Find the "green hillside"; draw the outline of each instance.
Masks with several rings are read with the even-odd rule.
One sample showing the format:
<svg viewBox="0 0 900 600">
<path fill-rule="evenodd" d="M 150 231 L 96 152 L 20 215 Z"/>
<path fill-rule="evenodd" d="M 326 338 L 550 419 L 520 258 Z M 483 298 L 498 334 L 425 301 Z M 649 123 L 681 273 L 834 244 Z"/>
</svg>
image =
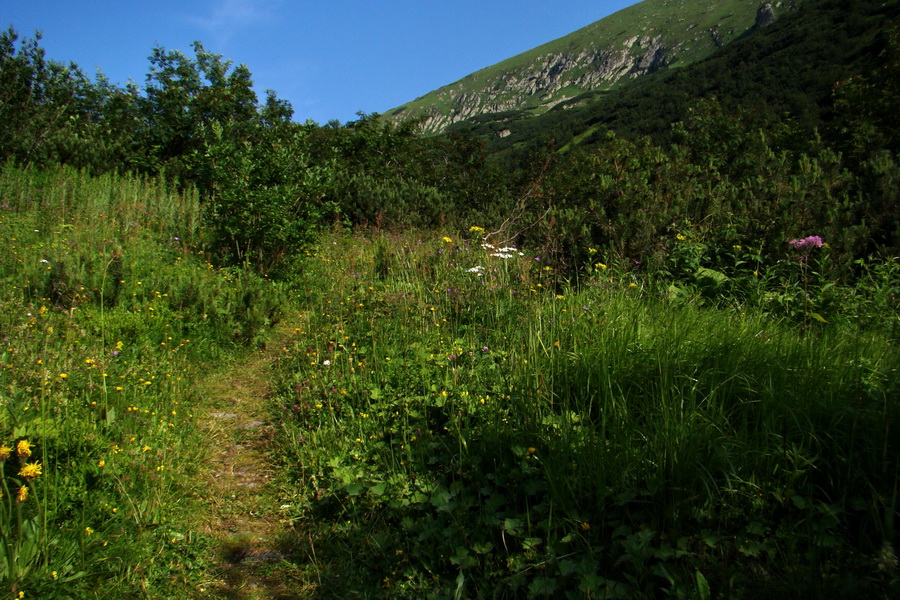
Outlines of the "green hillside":
<svg viewBox="0 0 900 600">
<path fill-rule="evenodd" d="M 664 69 L 613 91 L 588 92 L 534 118 L 525 110 L 475 117 L 449 127 L 449 131 L 473 134 L 485 142 L 490 153 L 514 162 L 532 149 L 550 141 L 558 148 L 569 149 L 579 145 L 603 143 L 607 130 L 632 139 L 646 134 L 658 141 L 671 141 L 672 124 L 690 118 L 691 110 L 699 99 L 713 99 L 731 111 L 745 111 L 760 128 L 788 121 L 797 132 L 828 134 L 832 129 L 836 85 L 872 68 L 884 51 L 891 22 L 900 15 L 897 2 L 809 2 L 765 28 L 742 37 L 708 57 L 682 69 Z"/>
<path fill-rule="evenodd" d="M 570 34 L 483 69 L 386 113 L 390 119 L 424 118 L 426 130 L 435 131 L 462 119 L 505 110 L 523 110 L 531 114 L 541 114 L 559 103 L 589 91 L 614 89 L 660 69 L 683 67 L 708 56 L 753 28 L 759 13 L 774 16 L 776 8 L 753 0 L 645 0 Z M 779 1 L 776 12 L 782 13 L 785 9 Z"/>
</svg>

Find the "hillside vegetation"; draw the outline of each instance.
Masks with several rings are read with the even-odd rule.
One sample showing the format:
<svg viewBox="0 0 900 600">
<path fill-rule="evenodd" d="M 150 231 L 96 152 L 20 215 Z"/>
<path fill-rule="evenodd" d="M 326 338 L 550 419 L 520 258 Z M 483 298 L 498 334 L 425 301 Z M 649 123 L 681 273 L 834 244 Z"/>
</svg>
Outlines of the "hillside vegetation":
<svg viewBox="0 0 900 600">
<path fill-rule="evenodd" d="M 393 120 L 420 118 L 425 131 L 440 131 L 455 123 L 473 118 L 487 118 L 496 113 L 514 110 L 520 117 L 538 115 L 585 92 L 606 91 L 627 85 L 638 78 L 665 68 L 679 68 L 706 57 L 756 27 L 759 20 L 766 22 L 787 9 L 782 3 L 762 5 L 749 0 L 729 0 L 714 2 L 706 0 L 645 0 L 570 34 L 480 70 L 456 82 L 429 93 L 401 107 L 386 111 L 385 116 Z"/>
<path fill-rule="evenodd" d="M 680 73 L 645 77 L 632 89 L 657 99 L 690 72 L 728 74 L 716 65 L 742 46 L 773 88 L 717 78 L 716 90 L 754 88 L 747 100 L 685 91 L 665 131 L 639 126 L 645 105 L 622 96 L 617 121 L 588 123 L 553 143 L 537 133 L 501 155 L 465 132 L 425 137 L 415 122 L 395 124 L 369 114 L 347 124 L 296 123 L 291 106 L 271 91 L 262 102 L 253 92 L 251 72 L 195 44 L 192 56 L 155 47 L 145 87 L 121 87 L 44 58 L 39 39 L 0 34 L 0 208 L 0 456 L 0 586 L 10 597 L 61 599 L 108 598 L 622 598 L 895 597 L 899 594 L 900 384 L 900 201 L 897 3 L 807 0 L 802 9 Z M 209 398 L 209 380 L 224 372 L 263 435 L 249 455 L 269 454 L 248 480 L 268 482 L 265 494 L 214 498 L 203 480 L 241 450 L 221 430 L 228 398 Z M 832 46 L 841 64 L 808 74 L 812 82 L 783 104 L 767 55 L 820 57 L 820 31 L 843 22 Z M 260 531 L 279 531 L 263 558 L 208 532 L 205 522 L 248 513 Z M 203 423 L 214 409 L 220 425 Z"/>
<path fill-rule="evenodd" d="M 478 116 L 452 126 L 448 130 L 472 134 L 483 140 L 493 156 L 510 155 L 513 163 L 536 146 L 551 140 L 559 147 L 599 144 L 608 130 L 631 139 L 647 135 L 663 145 L 673 142 L 672 124 L 688 119 L 692 108 L 699 98 L 716 101 L 730 111 L 739 110 L 756 113 L 754 125 L 761 129 L 787 122 L 800 136 L 809 137 L 815 130 L 840 144 L 847 137 L 838 122 L 835 126 L 835 86 L 863 72 L 870 72 L 885 60 L 886 26 L 898 17 L 897 2 L 836 2 L 805 2 L 794 11 L 782 14 L 776 22 L 734 41 L 706 59 L 679 69 L 662 69 L 614 91 L 586 92 L 535 118 L 526 111 L 513 110 L 500 114 Z"/>
</svg>

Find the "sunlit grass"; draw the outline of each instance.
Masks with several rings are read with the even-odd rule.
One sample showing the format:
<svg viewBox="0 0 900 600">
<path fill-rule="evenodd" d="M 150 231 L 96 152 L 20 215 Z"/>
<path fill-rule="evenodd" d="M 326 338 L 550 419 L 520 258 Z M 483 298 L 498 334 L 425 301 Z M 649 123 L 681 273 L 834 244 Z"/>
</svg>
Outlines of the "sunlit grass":
<svg viewBox="0 0 900 600">
<path fill-rule="evenodd" d="M 198 597 L 216 554 L 193 528 L 202 513 L 201 462 L 210 450 L 196 420 L 204 402 L 196 382 L 243 346 L 255 344 L 275 320 L 300 313 L 271 373 L 284 513 L 298 532 L 290 556 L 308 556 L 309 565 L 284 565 L 324 597 L 692 597 L 806 594 L 858 589 L 881 595 L 897 587 L 898 355 L 892 314 L 885 314 L 885 334 L 869 324 L 882 305 L 867 304 L 867 328 L 778 320 L 744 307 L 723 308 L 656 291 L 652 281 L 598 262 L 573 285 L 528 249 L 483 245 L 484 231 L 324 236 L 289 285 L 213 264 L 203 251 L 197 197 L 150 180 L 90 177 L 68 169 L 40 172 L 5 168 L 0 185 L 0 359 L 0 586 L 9 594 L 43 598 Z"/>
<path fill-rule="evenodd" d="M 32 447 L 29 458 L 13 453 L 2 463 L 3 496 L 0 500 L 0 584 L 7 594 L 46 598 L 122 598 L 141 588 L 149 598 L 187 593 L 198 574 L 190 571 L 203 561 L 205 541 L 190 532 L 200 506 L 198 476 L 207 447 L 199 432 L 195 410 L 203 406 L 194 386 L 210 361 L 223 358 L 239 345 L 252 342 L 278 312 L 283 297 L 280 287 L 239 271 L 220 270 L 205 261 L 197 239 L 200 211 L 195 191 L 176 191 L 154 180 L 112 176 L 94 178 L 69 168 L 41 171 L 4 168 L 0 188 L 0 333 L 0 445 L 13 449 L 26 442 Z"/>
</svg>

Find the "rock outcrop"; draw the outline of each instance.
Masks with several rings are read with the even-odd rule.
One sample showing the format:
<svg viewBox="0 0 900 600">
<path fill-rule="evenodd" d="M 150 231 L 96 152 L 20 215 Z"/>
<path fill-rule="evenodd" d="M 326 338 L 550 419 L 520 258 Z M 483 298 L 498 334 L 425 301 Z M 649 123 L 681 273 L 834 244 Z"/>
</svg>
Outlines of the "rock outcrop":
<svg viewBox="0 0 900 600">
<path fill-rule="evenodd" d="M 446 86 L 386 115 L 391 120 L 421 118 L 425 132 L 438 132 L 455 123 L 482 115 L 522 110 L 527 114 L 540 114 L 585 92 L 610 89 L 620 84 L 672 65 L 684 65 L 708 55 L 748 30 L 767 26 L 777 18 L 776 11 L 782 2 L 755 5 L 744 0 L 727 0 L 700 7 L 695 3 L 692 14 L 672 12 L 671 8 L 684 9 L 687 0 L 647 0 L 589 26 L 571 35 L 478 72 L 454 84 Z"/>
</svg>

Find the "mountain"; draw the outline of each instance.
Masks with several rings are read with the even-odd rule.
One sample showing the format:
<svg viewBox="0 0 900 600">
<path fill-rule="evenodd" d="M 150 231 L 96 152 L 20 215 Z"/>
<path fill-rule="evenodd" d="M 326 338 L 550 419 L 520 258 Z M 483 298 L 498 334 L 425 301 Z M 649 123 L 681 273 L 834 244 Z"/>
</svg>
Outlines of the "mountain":
<svg viewBox="0 0 900 600">
<path fill-rule="evenodd" d="M 447 127 L 446 132 L 470 135 L 482 141 L 490 156 L 510 163 L 549 143 L 561 150 L 602 144 L 609 132 L 633 140 L 647 135 L 663 146 L 672 141 L 672 124 L 689 120 L 698 104 L 710 101 L 732 115 L 741 114 L 755 128 L 781 127 L 793 131 L 798 138 L 811 138 L 821 134 L 842 137 L 843 126 L 834 123 L 836 94 L 847 82 L 874 77 L 878 81 L 894 81 L 896 65 L 891 49 L 900 32 L 900 0 L 805 0 L 765 27 L 757 27 L 710 55 L 682 68 L 660 69 L 610 91 L 588 91 L 537 116 L 521 110 L 479 115 Z M 894 109 L 877 109 L 889 116 Z M 831 141 L 842 147 L 838 138 Z"/>
<path fill-rule="evenodd" d="M 746 0 L 645 0 L 568 35 L 488 67 L 384 114 L 388 119 L 396 121 L 422 117 L 425 132 L 439 132 L 453 124 L 482 115 L 512 111 L 524 111 L 529 115 L 540 115 L 561 103 L 590 91 L 607 91 L 662 69 L 680 68 L 712 55 L 715 51 L 754 29 L 770 24 L 786 9 L 786 4 Z"/>
</svg>

